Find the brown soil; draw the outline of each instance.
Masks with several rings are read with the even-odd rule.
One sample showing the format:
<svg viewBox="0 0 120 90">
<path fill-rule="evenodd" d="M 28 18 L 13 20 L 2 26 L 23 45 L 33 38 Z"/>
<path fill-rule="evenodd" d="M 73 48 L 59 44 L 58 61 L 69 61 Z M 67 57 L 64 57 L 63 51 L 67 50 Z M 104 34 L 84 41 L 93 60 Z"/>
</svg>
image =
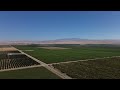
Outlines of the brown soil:
<svg viewBox="0 0 120 90">
<path fill-rule="evenodd" d="M 0 51 L 13 51 L 17 49 L 10 47 L 6 47 L 4 48 L 0 48 Z"/>
</svg>

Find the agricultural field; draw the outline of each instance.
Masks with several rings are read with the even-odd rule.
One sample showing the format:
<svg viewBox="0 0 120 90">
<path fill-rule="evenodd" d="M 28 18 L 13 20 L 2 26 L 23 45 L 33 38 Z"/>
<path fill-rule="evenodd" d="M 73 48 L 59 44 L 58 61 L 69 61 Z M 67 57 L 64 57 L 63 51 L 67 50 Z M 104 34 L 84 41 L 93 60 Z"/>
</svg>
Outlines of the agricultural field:
<svg viewBox="0 0 120 90">
<path fill-rule="evenodd" d="M 4 51 L 2 52 L 7 51 L 15 51 L 17 49 L 10 47 L 2 47 L 1 49 L 0 47 L 0 51 Z"/>
<path fill-rule="evenodd" d="M 0 51 L 0 59 L 8 59 L 8 58 L 7 54 L 10 53 L 20 53 L 20 52 L 15 50 L 13 51 Z M 14 56 L 14 58 L 17 58 L 19 56 Z M 19 58 L 21 58 L 20 56 Z"/>
<path fill-rule="evenodd" d="M 85 61 L 81 61 L 69 63 L 65 63 L 57 64 L 53 65 L 54 67 L 58 69 L 63 73 L 65 73 L 73 78 L 78 79 L 120 79 L 120 57 L 116 57 L 112 58 L 100 59 Z"/>
<path fill-rule="evenodd" d="M 21 50 L 22 50 L 26 53 L 46 63 L 51 63 L 64 62 L 68 61 L 83 60 L 87 59 L 100 58 L 107 57 L 116 56 L 120 56 L 120 46 L 108 45 L 49 45 L 51 46 L 47 45 L 25 45 L 21 46 L 23 45 L 19 46 L 21 45 L 16 45 L 15 47 Z M 45 46 L 48 48 L 51 47 L 56 47 L 69 48 L 71 49 L 62 49 L 56 50 L 58 49 L 45 49 Z M 40 47 L 44 47 L 44 48 L 40 48 Z M 29 51 L 24 51 L 26 50 L 27 50 Z M 34 51 L 31 51 L 32 50 Z"/>
<path fill-rule="evenodd" d="M 54 74 L 43 67 L 41 67 L 37 68 L 39 67 L 35 68 L 24 69 L 11 71 L 0 72 L 0 79 L 61 79 L 59 77 Z"/>
<path fill-rule="evenodd" d="M 0 70 L 9 69 L 15 68 L 24 67 L 35 65 L 39 65 L 40 64 L 36 62 L 29 58 L 20 58 L 16 59 L 1 59 L 0 62 Z"/>
<path fill-rule="evenodd" d="M 19 51 L 15 48 L 10 46 L 0 46 L 0 79 L 60 79 L 60 77 L 58 76 L 48 69 L 47 69 L 40 63 L 31 58 L 23 53 Z"/>
<path fill-rule="evenodd" d="M 53 50 L 65 49 L 69 49 L 71 48 L 67 48 L 57 47 L 37 47 L 40 48 Z"/>
<path fill-rule="evenodd" d="M 1 46 L 0 49 L 0 79 L 72 79 L 70 78 L 77 79 L 120 79 L 120 47 L 118 44 L 117 46 L 111 45 L 77 45 L 79 44 L 73 45 L 61 45 L 55 44 L 57 45 L 16 45 L 13 47 L 5 46 L 7 47 Z"/>
<path fill-rule="evenodd" d="M 10 69 L 15 68 L 23 67 L 35 65 L 41 65 L 39 63 L 31 59 L 25 55 L 23 55 L 18 51 L 14 48 L 6 46 L 4 47 L 5 46 L 1 46 L 0 49 L 1 50 L 0 53 L 0 70 Z M 8 56 L 8 54 L 14 54 L 12 55 Z M 19 54 L 17 55 L 13 55 L 15 54 Z"/>
</svg>

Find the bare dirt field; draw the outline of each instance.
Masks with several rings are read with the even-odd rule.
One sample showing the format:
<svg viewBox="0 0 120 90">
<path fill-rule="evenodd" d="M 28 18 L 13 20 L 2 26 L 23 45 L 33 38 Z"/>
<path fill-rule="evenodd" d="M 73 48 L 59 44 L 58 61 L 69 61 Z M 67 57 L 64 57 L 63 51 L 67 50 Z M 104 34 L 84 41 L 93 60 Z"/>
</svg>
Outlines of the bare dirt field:
<svg viewBox="0 0 120 90">
<path fill-rule="evenodd" d="M 15 51 L 16 49 L 12 47 L 6 47 L 4 48 L 3 46 L 1 49 L 0 47 L 0 51 Z"/>
<path fill-rule="evenodd" d="M 57 47 L 39 47 L 37 48 L 49 49 L 53 50 L 64 49 L 69 49 L 71 48 L 67 48 Z"/>
</svg>

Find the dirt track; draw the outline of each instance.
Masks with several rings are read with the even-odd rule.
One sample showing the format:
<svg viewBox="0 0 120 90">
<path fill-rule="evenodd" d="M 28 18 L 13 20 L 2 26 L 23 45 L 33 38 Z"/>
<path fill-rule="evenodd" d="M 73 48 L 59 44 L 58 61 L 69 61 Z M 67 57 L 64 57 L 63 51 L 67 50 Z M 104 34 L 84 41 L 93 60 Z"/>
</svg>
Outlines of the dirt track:
<svg viewBox="0 0 120 90">
<path fill-rule="evenodd" d="M 72 79 L 72 78 L 61 72 L 52 66 L 54 64 L 67 63 L 69 63 L 81 61 L 86 61 L 99 59 L 110 58 L 112 57 L 97 58 L 93 59 L 80 60 L 74 61 L 61 62 L 57 63 L 55 63 L 47 64 L 29 55 L 20 50 L 13 47 L 9 47 L 11 48 L 3 48 L 1 49 L 0 47 L 0 50 L 6 51 L 10 50 L 14 51 L 12 50 L 16 50 L 22 53 L 23 54 L 24 54 L 30 58 L 41 64 L 42 65 L 38 65 L 23 67 L 17 68 L 2 70 L 0 70 L 0 72 L 7 71 L 15 70 L 24 69 L 30 68 L 39 67 L 43 66 L 44 67 L 55 74 L 63 79 Z M 120 57 L 120 56 L 111 56 L 114 57 Z"/>
<path fill-rule="evenodd" d="M 72 78 L 68 76 L 65 74 L 64 74 L 57 70 L 53 67 L 51 67 L 47 64 L 29 55 L 20 50 L 15 48 L 17 50 L 23 54 L 25 54 L 25 55 L 39 63 L 44 67 L 55 74 L 63 79 L 72 79 Z M 14 47 L 13 46 L 13 48 L 14 48 Z"/>
<path fill-rule="evenodd" d="M 115 57 L 120 57 L 120 56 L 113 56 L 109 57 L 99 58 L 89 59 L 81 60 L 69 61 L 61 62 L 48 64 L 49 65 L 58 64 L 67 63 L 78 62 L 83 61 L 81 62 L 88 61 L 93 61 L 97 59 L 102 59 Z"/>
</svg>

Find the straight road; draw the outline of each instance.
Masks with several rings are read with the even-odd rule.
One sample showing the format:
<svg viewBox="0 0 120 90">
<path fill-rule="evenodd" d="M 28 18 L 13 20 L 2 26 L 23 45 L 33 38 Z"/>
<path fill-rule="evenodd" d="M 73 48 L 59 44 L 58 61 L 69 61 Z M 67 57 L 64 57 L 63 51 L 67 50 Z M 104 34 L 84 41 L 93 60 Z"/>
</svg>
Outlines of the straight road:
<svg viewBox="0 0 120 90">
<path fill-rule="evenodd" d="M 51 67 L 47 64 L 29 55 L 25 53 L 21 50 L 17 49 L 18 48 L 12 47 L 14 48 L 23 54 L 34 60 L 39 63 L 44 67 L 55 74 L 63 79 L 72 79 L 72 78 L 68 76 L 65 74 L 64 74 L 61 72 L 52 67 Z"/>
<path fill-rule="evenodd" d="M 94 60 L 99 59 L 111 58 L 116 57 L 120 57 L 120 56 L 110 56 L 112 57 L 107 57 L 99 58 L 89 59 L 81 60 L 69 61 L 61 62 L 48 64 L 49 65 L 58 64 L 67 63 L 78 62 L 83 61 L 81 62 L 86 61 L 94 61 L 92 60 L 96 61 Z"/>
</svg>

